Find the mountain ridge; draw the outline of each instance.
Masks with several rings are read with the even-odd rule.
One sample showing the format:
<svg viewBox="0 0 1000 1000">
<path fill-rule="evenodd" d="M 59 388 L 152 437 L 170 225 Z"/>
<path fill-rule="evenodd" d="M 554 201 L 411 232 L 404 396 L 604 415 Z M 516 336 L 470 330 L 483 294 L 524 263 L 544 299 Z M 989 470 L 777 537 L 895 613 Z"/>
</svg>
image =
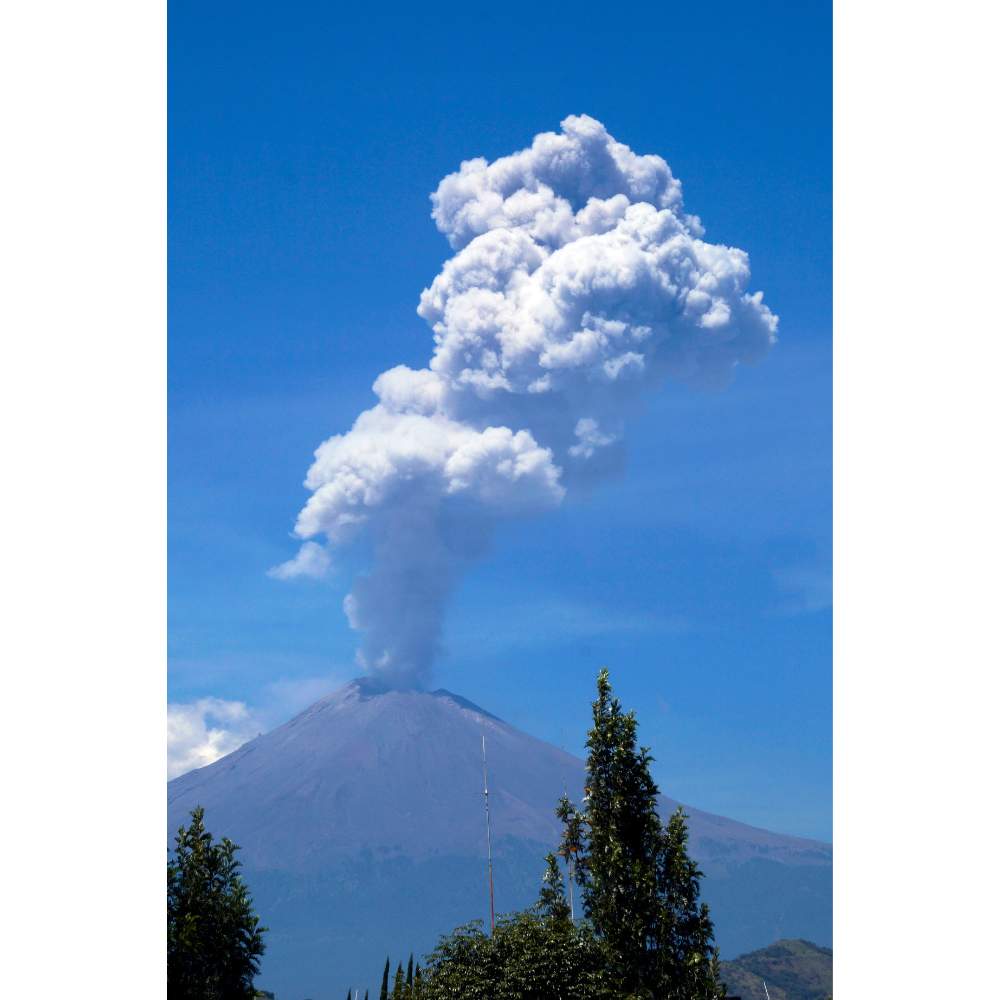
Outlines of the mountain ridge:
<svg viewBox="0 0 1000 1000">
<path fill-rule="evenodd" d="M 784 939 L 758 950 L 721 963 L 722 978 L 731 994 L 741 996 L 743 1000 L 768 996 L 773 1000 L 824 1000 L 833 994 L 833 959 L 832 950 L 801 939 Z M 766 996 L 763 985 L 766 981 L 767 987 Z"/>
</svg>

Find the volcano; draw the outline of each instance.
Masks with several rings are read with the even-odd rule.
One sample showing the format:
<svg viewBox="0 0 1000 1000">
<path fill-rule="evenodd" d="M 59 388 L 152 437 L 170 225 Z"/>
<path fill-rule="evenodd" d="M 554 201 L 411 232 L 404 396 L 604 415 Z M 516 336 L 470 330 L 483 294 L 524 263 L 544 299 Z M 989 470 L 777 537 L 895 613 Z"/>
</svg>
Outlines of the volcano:
<svg viewBox="0 0 1000 1000">
<path fill-rule="evenodd" d="M 578 801 L 583 787 L 585 761 L 514 728 L 487 711 L 450 692 L 396 691 L 363 677 L 320 700 L 288 722 L 209 765 L 183 775 L 168 783 L 168 837 L 187 821 L 193 807 L 203 805 L 207 829 L 240 845 L 244 874 L 269 934 L 258 984 L 285 1000 L 332 1000 L 350 986 L 371 987 L 390 951 L 396 960 L 429 952 L 440 934 L 473 918 L 489 919 L 485 877 L 486 832 L 483 809 L 482 737 L 488 748 L 497 912 L 523 908 L 536 898 L 545 853 L 554 847 L 561 831 L 553 810 L 564 789 Z M 827 945 L 831 940 L 831 847 L 824 843 L 776 834 L 686 806 L 692 852 L 704 870 L 703 895 L 711 907 L 723 957 L 762 947 L 780 938 L 806 938 Z M 660 813 L 666 815 L 679 804 L 664 795 Z"/>
</svg>

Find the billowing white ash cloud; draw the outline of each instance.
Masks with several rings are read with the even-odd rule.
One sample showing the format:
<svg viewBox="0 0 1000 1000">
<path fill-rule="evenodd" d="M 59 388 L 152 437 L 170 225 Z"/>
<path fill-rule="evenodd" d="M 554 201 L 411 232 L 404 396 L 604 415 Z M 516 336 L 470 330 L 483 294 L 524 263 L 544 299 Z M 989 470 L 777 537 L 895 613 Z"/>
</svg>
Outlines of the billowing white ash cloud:
<svg viewBox="0 0 1000 1000">
<path fill-rule="evenodd" d="M 320 445 L 305 483 L 312 495 L 298 516 L 295 531 L 304 540 L 323 538 L 335 549 L 367 533 L 373 544 L 374 562 L 370 573 L 356 581 L 344 604 L 351 624 L 364 635 L 359 658 L 368 670 L 397 685 L 418 685 L 427 679 L 439 643 L 446 604 L 464 569 L 486 551 L 497 523 L 557 507 L 567 492 L 618 467 L 624 424 L 642 398 L 671 378 L 703 387 L 724 387 L 737 365 L 762 359 L 774 341 L 778 319 L 748 287 L 750 269 L 745 251 L 706 241 L 700 220 L 684 210 L 680 183 L 660 156 L 635 154 L 588 116 L 570 116 L 559 133 L 539 134 L 529 148 L 490 163 L 481 158 L 464 162 L 432 195 L 433 219 L 456 252 L 421 296 L 418 313 L 433 329 L 434 351 L 426 369 L 392 368 L 374 382 L 377 404 L 360 415 L 349 431 Z M 323 563 L 312 548 L 303 568 Z M 295 575 L 294 558 L 278 574 Z"/>
</svg>

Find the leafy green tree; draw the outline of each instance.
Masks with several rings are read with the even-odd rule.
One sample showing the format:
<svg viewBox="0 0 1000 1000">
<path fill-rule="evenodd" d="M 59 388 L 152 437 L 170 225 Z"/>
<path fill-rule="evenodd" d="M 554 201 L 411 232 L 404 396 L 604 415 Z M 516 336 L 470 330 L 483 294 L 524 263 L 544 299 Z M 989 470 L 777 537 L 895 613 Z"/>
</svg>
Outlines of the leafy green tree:
<svg viewBox="0 0 1000 1000">
<path fill-rule="evenodd" d="M 542 881 L 542 887 L 535 907 L 543 917 L 556 922 L 568 922 L 570 918 L 570 907 L 566 897 L 564 880 L 555 855 L 550 853 L 545 857 L 546 867 Z"/>
<path fill-rule="evenodd" d="M 657 863 L 661 830 L 656 808 L 658 791 L 649 771 L 649 749 L 637 747 L 635 714 L 623 712 L 620 701 L 613 696 L 607 670 L 602 670 L 598 678 L 598 694 L 593 706 L 593 724 L 587 739 L 588 754 L 584 809 L 568 813 L 562 802 L 559 808 L 567 823 L 561 853 L 575 855 L 575 875 L 581 887 L 584 911 L 598 936 L 605 942 L 616 981 L 625 993 L 639 992 L 650 981 L 653 962 L 650 941 L 657 919 Z"/>
<path fill-rule="evenodd" d="M 726 996 L 726 989 L 722 980 L 718 951 L 714 942 L 714 929 L 707 904 L 699 903 L 701 872 L 687 850 L 688 833 L 685 814 L 679 807 L 672 816 L 664 833 L 660 867 L 661 904 L 657 935 L 657 969 L 654 981 L 658 990 L 657 995 L 672 1000 L 717 1000 Z"/>
<path fill-rule="evenodd" d="M 657 981 L 663 987 L 663 997 L 684 1000 L 725 996 L 720 984 L 717 949 L 713 945 L 713 928 L 707 905 L 699 903 L 701 872 L 687 851 L 688 834 L 685 815 L 679 807 L 671 817 L 662 836 L 662 845 L 658 865 L 658 888 L 662 902 L 656 936 L 657 946 Z"/>
<path fill-rule="evenodd" d="M 575 809 L 564 795 L 556 810 L 565 827 L 559 854 L 574 862 L 574 876 L 581 888 L 585 916 L 606 949 L 609 972 L 620 995 L 671 1000 L 712 1000 L 725 994 L 719 981 L 717 955 L 713 942 L 713 929 L 707 907 L 698 905 L 700 872 L 687 853 L 687 833 L 684 814 L 678 811 L 664 830 L 657 811 L 658 789 L 650 773 L 652 758 L 649 749 L 638 745 L 635 713 L 626 713 L 612 691 L 607 669 L 599 674 L 588 746 L 587 775 L 583 809 Z"/>
<path fill-rule="evenodd" d="M 487 1000 L 494 996 L 499 970 L 491 937 L 483 932 L 481 920 L 457 928 L 451 934 L 442 936 L 435 950 L 426 959 L 426 975 L 424 995 L 427 1000 L 443 1000 L 450 997 L 475 997 Z M 502 920 L 497 929 L 503 926 Z"/>
<path fill-rule="evenodd" d="M 577 881 L 577 862 L 584 850 L 584 819 L 582 815 L 573 805 L 564 792 L 557 805 L 556 814 L 563 824 L 563 833 L 560 845 L 557 852 L 567 866 L 571 883 Z"/>
<path fill-rule="evenodd" d="M 422 1000 L 451 1000 L 458 997 L 488 1000 L 621 1000 L 610 988 L 605 973 L 605 952 L 588 927 L 575 927 L 569 920 L 552 918 L 530 911 L 499 919 L 492 935 L 487 935 L 478 921 L 462 927 L 444 937 L 428 959 L 420 996 Z"/>
<path fill-rule="evenodd" d="M 251 1000 L 255 995 L 253 983 L 264 948 L 263 935 L 266 930 L 259 922 L 247 887 L 239 873 L 240 863 L 236 858 L 237 845 L 226 837 L 216 843 L 204 825 L 204 810 L 199 806 L 192 811 L 190 826 L 179 828 L 175 841 L 174 855 L 167 865 L 167 979 L 169 1000 Z"/>
</svg>

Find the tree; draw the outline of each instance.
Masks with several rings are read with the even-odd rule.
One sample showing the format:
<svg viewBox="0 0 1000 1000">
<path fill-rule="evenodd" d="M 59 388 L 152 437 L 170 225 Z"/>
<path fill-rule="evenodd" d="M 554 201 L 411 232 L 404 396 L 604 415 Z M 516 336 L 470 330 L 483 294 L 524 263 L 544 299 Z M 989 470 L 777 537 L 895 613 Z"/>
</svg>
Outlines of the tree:
<svg viewBox="0 0 1000 1000">
<path fill-rule="evenodd" d="M 568 922 L 570 918 L 570 908 L 566 898 L 564 882 L 556 857 L 552 852 L 545 857 L 546 867 L 542 881 L 542 887 L 535 907 L 543 917 L 553 922 Z"/>
<path fill-rule="evenodd" d="M 402 982 L 402 964 L 398 968 L 393 996 L 419 996 L 419 1000 L 452 1000 L 459 997 L 487 1000 L 718 1000 L 725 996 L 708 908 L 699 902 L 701 873 L 688 854 L 686 818 L 679 809 L 664 827 L 657 810 L 659 791 L 651 775 L 649 749 L 638 745 L 636 715 L 624 711 L 612 692 L 607 670 L 599 673 L 592 728 L 588 735 L 587 783 L 582 808 L 576 808 L 564 794 L 555 810 L 564 828 L 557 854 L 548 854 L 538 900 L 531 910 L 498 920 L 493 934 L 487 936 L 478 920 L 443 937 L 424 968 Z M 558 854 L 582 891 L 584 920 L 573 922 Z M 383 998 L 388 985 L 388 959 L 383 977 Z"/>
<path fill-rule="evenodd" d="M 671 817 L 662 835 L 662 848 L 658 862 L 658 890 L 662 901 L 656 935 L 657 947 L 657 981 L 662 987 L 664 997 L 679 1000 L 710 998 L 725 995 L 720 983 L 717 951 L 713 944 L 713 928 L 707 905 L 699 903 L 701 871 L 687 853 L 688 834 L 685 815 L 679 807 Z"/>
<path fill-rule="evenodd" d="M 597 698 L 593 704 L 593 724 L 587 739 L 588 754 L 584 809 L 568 815 L 562 803 L 557 811 L 566 816 L 566 835 L 560 852 L 576 856 L 575 874 L 582 891 L 584 912 L 599 937 L 606 943 L 616 979 L 624 993 L 637 992 L 649 982 L 652 963 L 650 940 L 657 916 L 657 860 L 661 830 L 656 805 L 658 790 L 649 773 L 649 749 L 636 747 L 637 722 L 633 713 L 623 713 L 620 701 L 613 696 L 607 670 L 600 671 Z"/>
<path fill-rule="evenodd" d="M 216 843 L 204 825 L 204 810 L 199 806 L 192 811 L 190 826 L 179 828 L 175 841 L 174 856 L 167 866 L 167 975 L 169 1000 L 252 1000 L 255 994 L 253 983 L 264 948 L 263 935 L 266 930 L 259 922 L 247 887 L 239 873 L 240 863 L 236 858 L 237 845 L 226 837 Z"/>
<path fill-rule="evenodd" d="M 390 958 L 387 956 L 384 968 L 380 991 L 379 1000 L 388 1000 L 388 985 L 390 966 Z"/>
<path fill-rule="evenodd" d="M 381 1000 L 399 1000 L 419 996 L 422 983 L 422 972 L 419 963 L 415 964 L 412 952 L 409 957 L 405 973 L 402 963 L 398 963 L 393 979 L 391 992 L 389 987 L 390 971 L 390 958 L 387 957 L 383 972 L 380 993 Z M 364 999 L 368 1000 L 367 990 Z"/>
<path fill-rule="evenodd" d="M 392 1000 L 401 1000 L 405 995 L 405 979 L 401 961 L 397 967 L 394 979 L 392 994 Z"/>
<path fill-rule="evenodd" d="M 480 1000 L 507 1000 L 515 997 L 519 1000 L 619 1000 L 619 995 L 610 989 L 605 971 L 605 952 L 587 926 L 576 927 L 567 919 L 557 920 L 529 911 L 498 919 L 493 935 L 485 934 L 479 921 L 462 927 L 442 938 L 434 952 L 429 956 L 422 981 L 421 1000 L 451 1000 L 458 997 Z"/>
<path fill-rule="evenodd" d="M 609 970 L 621 996 L 706 1000 L 725 995 L 717 975 L 717 958 L 708 908 L 697 904 L 701 873 L 688 856 L 685 816 L 678 811 L 664 830 L 657 811 L 658 789 L 650 773 L 651 751 L 637 744 L 637 722 L 633 712 L 625 713 L 612 691 L 607 669 L 599 672 L 592 727 L 588 735 L 587 775 L 583 809 L 576 809 L 564 796 L 556 810 L 565 827 L 559 854 L 574 861 L 574 876 L 581 889 L 585 916 L 606 949 Z"/>
</svg>

